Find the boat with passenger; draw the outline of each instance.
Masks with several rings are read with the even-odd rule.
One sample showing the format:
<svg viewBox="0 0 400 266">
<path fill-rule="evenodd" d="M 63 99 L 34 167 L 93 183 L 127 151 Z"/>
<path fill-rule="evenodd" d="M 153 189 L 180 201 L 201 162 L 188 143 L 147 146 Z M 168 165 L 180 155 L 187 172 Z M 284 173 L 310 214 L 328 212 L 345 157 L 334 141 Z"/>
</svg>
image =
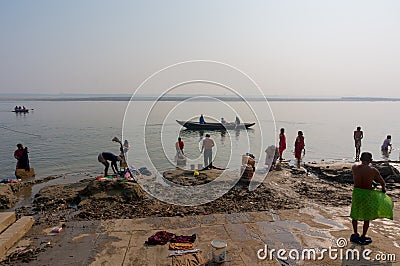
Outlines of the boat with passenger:
<svg viewBox="0 0 400 266">
<path fill-rule="evenodd" d="M 24 105 L 23 107 L 19 106 L 15 106 L 14 108 L 15 109 L 11 111 L 17 113 L 29 113 L 29 109 L 27 109 Z"/>
<path fill-rule="evenodd" d="M 247 129 L 255 125 L 255 123 L 234 123 L 236 122 L 230 123 L 209 122 L 203 123 L 190 121 L 186 121 L 176 120 L 179 124 L 186 128 L 190 130 L 222 130 L 220 131 L 228 130 L 232 130 Z"/>
</svg>

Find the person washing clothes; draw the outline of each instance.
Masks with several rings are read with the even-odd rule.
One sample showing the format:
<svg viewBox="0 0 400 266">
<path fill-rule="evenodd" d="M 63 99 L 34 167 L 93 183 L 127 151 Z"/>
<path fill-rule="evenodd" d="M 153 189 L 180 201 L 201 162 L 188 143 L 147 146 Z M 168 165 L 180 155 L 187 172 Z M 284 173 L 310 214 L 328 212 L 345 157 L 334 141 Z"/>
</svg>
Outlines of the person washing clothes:
<svg viewBox="0 0 400 266">
<path fill-rule="evenodd" d="M 118 156 L 110 152 L 103 152 L 98 155 L 98 161 L 104 165 L 105 167 L 104 172 L 104 176 L 108 176 L 108 170 L 110 165 L 109 160 L 111 163 L 111 167 L 114 173 L 115 174 L 119 174 L 118 166 L 117 165 L 117 161 L 121 161 L 124 159 L 120 156 Z"/>
</svg>

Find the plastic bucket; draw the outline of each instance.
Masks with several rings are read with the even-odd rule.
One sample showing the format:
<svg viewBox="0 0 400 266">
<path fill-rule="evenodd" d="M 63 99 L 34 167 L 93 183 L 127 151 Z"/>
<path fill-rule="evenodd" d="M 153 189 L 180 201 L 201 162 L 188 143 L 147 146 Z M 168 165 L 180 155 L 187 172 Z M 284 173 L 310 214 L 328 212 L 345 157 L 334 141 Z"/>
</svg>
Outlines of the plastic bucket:
<svg viewBox="0 0 400 266">
<path fill-rule="evenodd" d="M 242 155 L 242 165 L 247 165 L 248 161 L 250 157 L 246 155 Z"/>
<path fill-rule="evenodd" d="M 226 257 L 226 254 L 227 244 L 225 241 L 221 240 L 214 240 L 211 242 L 212 250 L 212 258 L 213 262 L 220 263 L 224 262 Z"/>
</svg>

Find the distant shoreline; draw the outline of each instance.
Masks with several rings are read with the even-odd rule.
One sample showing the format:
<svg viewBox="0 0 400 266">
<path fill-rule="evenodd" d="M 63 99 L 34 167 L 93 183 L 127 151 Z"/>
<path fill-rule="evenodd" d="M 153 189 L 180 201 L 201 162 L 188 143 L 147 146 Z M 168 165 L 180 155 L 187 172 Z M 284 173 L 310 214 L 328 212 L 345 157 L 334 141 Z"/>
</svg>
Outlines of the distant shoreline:
<svg viewBox="0 0 400 266">
<path fill-rule="evenodd" d="M 400 101 L 400 98 L 389 98 L 367 97 L 339 97 L 335 98 L 311 97 L 303 97 L 299 98 L 291 97 L 265 97 L 270 102 L 367 102 L 395 102 Z M 120 101 L 127 102 L 131 100 L 131 97 L 125 96 L 92 96 L 78 97 L 80 96 L 72 97 L 14 97 L 0 96 L 0 101 L 50 101 Z M 134 101 L 182 101 L 191 99 L 191 101 L 204 101 L 208 102 L 212 99 L 223 101 L 237 102 L 245 100 L 237 97 L 216 96 L 196 95 L 191 96 L 171 96 L 158 98 L 154 96 L 143 96 L 135 97 Z M 247 97 L 245 101 L 265 101 L 265 99 L 260 97 Z"/>
</svg>

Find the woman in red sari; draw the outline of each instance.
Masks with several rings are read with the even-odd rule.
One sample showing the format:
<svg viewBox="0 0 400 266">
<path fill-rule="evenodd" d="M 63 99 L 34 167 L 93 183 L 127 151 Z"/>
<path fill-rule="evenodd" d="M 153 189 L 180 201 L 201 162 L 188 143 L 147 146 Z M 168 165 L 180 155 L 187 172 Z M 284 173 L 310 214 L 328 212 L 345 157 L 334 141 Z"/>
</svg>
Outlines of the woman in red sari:
<svg viewBox="0 0 400 266">
<path fill-rule="evenodd" d="M 279 160 L 282 161 L 284 160 L 282 156 L 283 153 L 286 148 L 286 137 L 284 133 L 284 128 L 282 128 L 280 129 L 279 142 Z"/>
<path fill-rule="evenodd" d="M 295 157 L 297 160 L 297 167 L 300 168 L 300 164 L 302 155 L 302 150 L 303 152 L 303 157 L 305 154 L 305 146 L 303 133 L 302 131 L 298 131 L 298 136 L 296 137 L 295 144 Z"/>
</svg>

